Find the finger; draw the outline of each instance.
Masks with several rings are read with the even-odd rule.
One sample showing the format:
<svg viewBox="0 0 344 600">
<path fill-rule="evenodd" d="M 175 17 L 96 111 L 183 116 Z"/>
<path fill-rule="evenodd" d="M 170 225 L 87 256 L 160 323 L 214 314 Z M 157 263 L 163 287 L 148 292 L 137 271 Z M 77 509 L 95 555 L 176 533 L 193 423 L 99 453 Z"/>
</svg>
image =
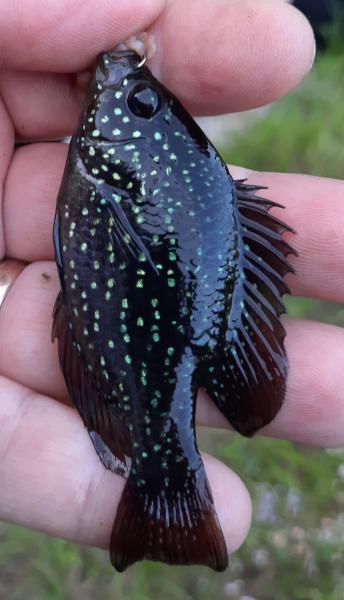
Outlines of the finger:
<svg viewBox="0 0 344 600">
<path fill-rule="evenodd" d="M 55 264 L 42 262 L 33 264 L 26 267 L 17 278 L 10 289 L 0 310 L 0 373 L 44 394 L 51 395 L 64 400 L 68 397 L 62 375 L 59 368 L 57 349 L 57 344 L 51 343 L 52 314 L 53 306 L 59 290 L 59 284 Z"/>
<path fill-rule="evenodd" d="M 268 103 L 281 96 L 298 84 L 312 66 L 315 50 L 314 36 L 309 23 L 301 13 L 285 2 L 273 0 L 262 0 L 258 3 L 254 0 L 229 1 L 197 0 L 176 0 L 167 5 L 154 26 L 157 37 L 157 45 L 163 52 L 154 54 L 153 65 L 156 73 L 173 92 L 196 114 L 214 114 L 244 110 Z"/>
<path fill-rule="evenodd" d="M 56 199 L 66 160 L 68 148 L 66 144 L 32 144 L 18 148 L 14 154 L 6 179 L 4 189 L 3 212 L 4 226 L 6 234 L 6 254 L 11 257 L 26 256 L 26 262 L 41 260 L 52 259 L 54 255 L 52 236 L 52 230 L 56 204 Z"/>
<path fill-rule="evenodd" d="M 100 2 L 93 0 L 86 2 L 78 0 L 59 0 L 43 3 L 38 0 L 27 0 L 22 4 L 19 12 L 15 3 L 10 0 L 3 0 L 1 8 L 0 33 L 0 69 L 22 69 L 36 71 L 68 72 L 72 73 L 88 67 L 98 53 L 105 49 L 112 48 L 120 41 L 149 26 L 158 15 L 163 6 L 163 0 L 115 0 L 104 0 Z"/>
<path fill-rule="evenodd" d="M 117 507 L 124 483 L 122 478 L 104 469 L 96 455 L 90 440 L 76 412 L 46 397 L 35 394 L 27 389 L 4 378 L 0 378 L 0 478 L 1 482 L 0 503 L 0 519 L 20 524 L 80 543 L 108 548 Z M 205 465 L 213 492 L 215 504 L 229 552 L 233 552 L 245 540 L 251 521 L 251 502 L 247 491 L 240 479 L 224 465 L 211 456 L 204 456 Z"/>
<path fill-rule="evenodd" d="M 253 0 L 232 1 L 194 0 L 177 0 L 169 3 L 153 27 L 157 47 L 151 66 L 155 74 L 196 114 L 215 114 L 246 109 L 268 103 L 284 94 L 297 85 L 311 67 L 315 50 L 313 34 L 307 20 L 297 11 L 283 1 L 263 0 L 258 3 Z M 11 56 L 17 69 L 26 68 L 70 72 L 86 68 L 101 49 L 113 46 L 121 38 L 125 38 L 129 31 L 122 28 L 123 2 L 119 3 L 119 13 L 107 2 L 90 24 L 90 16 L 93 6 L 93 1 L 73 18 L 69 19 L 68 27 L 56 27 L 51 24 L 51 14 L 47 15 L 46 35 L 37 43 L 36 27 L 41 25 L 41 19 L 31 23 L 29 10 L 20 18 L 30 22 L 24 26 L 36 40 L 32 50 L 23 52 L 24 44 L 7 52 L 9 67 Z M 71 133 L 76 126 L 82 102 L 84 88 L 73 75 L 49 75 L 33 73 L 21 74 L 4 72 L 0 89 L 18 133 L 25 138 L 47 139 Z M 132 30 L 139 30 L 131 18 L 128 22 Z M 109 11 L 108 22 L 104 18 L 105 10 Z M 59 14 L 61 0 L 55 7 Z M 107 23 L 112 23 L 112 29 L 107 30 Z M 12 34 L 10 26 L 6 39 Z M 30 0 L 29 7 L 35 4 Z M 135 20 L 143 16 L 136 15 Z"/>
<path fill-rule="evenodd" d="M 264 432 L 270 435 L 326 447 L 344 445 L 344 405 L 342 401 L 344 352 L 344 332 L 341 328 L 318 323 L 289 320 L 285 323 L 287 331 L 286 346 L 290 363 L 285 404 L 275 420 Z M 0 373 L 38 391 L 66 400 L 67 396 L 57 357 L 57 344 L 52 344 L 50 338 L 52 309 L 59 287 L 55 266 L 51 263 L 37 263 L 25 268 L 12 287 L 0 311 Z M 199 393 L 198 420 L 200 424 L 218 427 L 228 426 L 226 422 L 210 400 L 206 401 L 204 393 Z"/>
<path fill-rule="evenodd" d="M 0 261 L 0 308 L 3 303 L 11 287 L 21 272 L 26 266 L 26 263 L 19 261 L 15 259 L 5 259 Z"/>
<path fill-rule="evenodd" d="M 344 279 L 341 275 L 344 271 L 344 213 L 342 209 L 344 190 L 344 182 L 340 180 L 328 179 L 299 175 L 272 173 L 261 173 L 230 167 L 230 171 L 235 178 L 248 177 L 249 183 L 265 185 L 269 188 L 263 191 L 263 195 L 285 206 L 286 210 L 275 209 L 275 214 L 286 222 L 296 230 L 297 235 L 290 236 L 288 240 L 299 253 L 298 258 L 290 256 L 290 260 L 297 273 L 287 279 L 293 294 L 341 302 L 344 298 Z M 57 195 L 67 153 L 67 146 L 60 144 L 33 144 L 19 149 L 16 153 L 8 173 L 4 195 L 4 221 L 6 232 L 6 251 L 9 256 L 27 261 L 53 259 L 53 248 L 51 231 Z"/>
<path fill-rule="evenodd" d="M 2 184 L 6 176 L 12 155 L 14 143 L 14 130 L 4 106 L 0 99 L 0 129 L 1 133 L 0 146 L 0 260 L 4 257 L 5 249 L 5 241 L 3 217 L 3 209 L 4 197 L 3 186 Z"/>
<path fill-rule="evenodd" d="M 71 134 L 77 124 L 83 104 L 85 95 L 85 77 L 79 77 L 75 75 L 12 70 L 2 71 L 0 83 L 0 93 L 15 126 L 17 140 L 60 139 Z"/>
</svg>

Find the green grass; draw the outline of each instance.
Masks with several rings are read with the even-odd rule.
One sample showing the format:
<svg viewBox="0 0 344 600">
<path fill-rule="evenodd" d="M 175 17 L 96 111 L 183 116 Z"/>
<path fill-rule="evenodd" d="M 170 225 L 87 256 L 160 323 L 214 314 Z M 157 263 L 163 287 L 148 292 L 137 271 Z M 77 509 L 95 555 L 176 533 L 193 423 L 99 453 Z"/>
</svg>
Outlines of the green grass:
<svg viewBox="0 0 344 600">
<path fill-rule="evenodd" d="M 329 53 L 320 56 L 311 74 L 297 90 L 275 105 L 265 118 L 259 120 L 247 131 L 236 134 L 229 145 L 225 148 L 225 155 L 229 163 L 234 162 L 253 169 L 305 173 L 329 177 L 342 177 L 344 172 L 343 113 L 344 60 L 341 55 Z"/>
<path fill-rule="evenodd" d="M 122 576 L 112 571 L 106 553 L 86 549 L 17 527 L 6 525 L 0 526 L 0 597 L 16 600 L 86 600 L 97 597 L 107 600 L 154 600 L 227 599 L 239 600 L 244 593 L 261 600 L 340 600 L 344 597 L 342 569 L 344 558 L 344 482 L 340 466 L 344 464 L 344 452 L 327 452 L 286 442 L 257 438 L 249 441 L 235 435 L 204 432 L 202 436 L 203 445 L 240 473 L 253 496 L 255 504 L 254 524 L 246 544 L 232 558 L 228 571 L 220 576 L 202 568 L 170 568 L 163 565 L 147 563 L 136 565 Z M 343 133 L 344 129 L 344 60 L 337 50 L 320 57 L 312 73 L 298 90 L 274 106 L 267 116 L 239 135 L 234 135 L 224 150 L 227 160 L 256 169 L 303 172 L 342 178 L 344 161 Z M 344 312 L 341 306 L 304 299 L 288 299 L 289 314 L 303 318 L 314 318 L 338 324 L 344 324 Z"/>
</svg>

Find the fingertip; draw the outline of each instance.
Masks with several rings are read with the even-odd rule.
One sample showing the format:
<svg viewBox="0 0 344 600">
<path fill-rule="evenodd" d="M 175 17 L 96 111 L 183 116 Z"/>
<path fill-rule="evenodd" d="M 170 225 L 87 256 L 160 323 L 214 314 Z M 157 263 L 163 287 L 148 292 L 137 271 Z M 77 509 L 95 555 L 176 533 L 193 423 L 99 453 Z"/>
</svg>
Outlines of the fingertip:
<svg viewBox="0 0 344 600">
<path fill-rule="evenodd" d="M 248 0 L 246 4 L 246 18 L 243 19 L 242 36 L 247 38 L 246 47 L 246 52 L 250 51 L 250 57 L 247 61 L 246 78 L 242 83 L 242 92 L 238 84 L 238 92 L 233 109 L 237 110 L 250 109 L 272 102 L 285 95 L 298 86 L 311 69 L 316 52 L 314 33 L 308 20 L 300 11 L 290 4 L 283 1 L 261 0 L 258 11 L 255 0 Z M 253 91 L 250 96 L 250 87 Z"/>
<path fill-rule="evenodd" d="M 204 454 L 203 458 L 209 480 L 213 494 L 215 506 L 225 539 L 229 554 L 235 552 L 244 542 L 248 534 L 251 525 L 252 517 L 252 502 L 248 491 L 241 479 L 231 470 L 224 464 L 212 456 Z"/>
<path fill-rule="evenodd" d="M 291 89 L 300 83 L 305 76 L 309 73 L 312 68 L 316 54 L 316 43 L 313 30 L 309 21 L 304 14 L 293 5 L 286 3 L 284 5 L 285 13 L 281 22 L 281 28 L 285 24 L 286 29 L 289 39 L 286 36 L 286 47 L 282 48 L 282 57 L 286 55 L 290 61 L 285 65 L 290 67 L 288 75 Z"/>
<path fill-rule="evenodd" d="M 256 172 L 255 171 L 250 169 L 234 165 L 229 165 L 228 167 L 231 174 L 234 180 L 246 179 Z"/>
<path fill-rule="evenodd" d="M 269 103 L 287 93 L 299 83 L 311 68 L 315 52 L 314 36 L 308 21 L 298 10 L 282 1 L 270 0 L 244 0 L 235 2 L 204 0 L 201 6 L 198 0 L 175 0 L 166 7 L 154 26 L 157 39 L 158 51 L 152 61 L 153 70 L 190 110 L 196 114 L 212 114 L 245 110 Z"/>
</svg>

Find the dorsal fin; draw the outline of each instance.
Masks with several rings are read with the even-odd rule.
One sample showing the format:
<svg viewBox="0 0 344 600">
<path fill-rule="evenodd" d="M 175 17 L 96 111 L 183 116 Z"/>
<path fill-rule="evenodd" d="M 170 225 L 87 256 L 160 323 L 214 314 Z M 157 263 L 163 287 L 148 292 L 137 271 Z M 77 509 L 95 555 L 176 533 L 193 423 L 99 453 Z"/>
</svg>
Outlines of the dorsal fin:
<svg viewBox="0 0 344 600">
<path fill-rule="evenodd" d="M 284 280 L 285 275 L 294 270 L 286 259 L 290 253 L 297 254 L 282 237 L 283 232 L 293 232 L 290 227 L 268 212 L 274 206 L 281 206 L 255 195 L 261 187 L 246 185 L 244 181 L 236 181 L 238 207 L 239 233 L 239 268 L 240 276 L 235 286 L 229 318 L 222 364 L 207 364 L 204 370 L 208 392 L 232 426 L 245 435 L 251 435 L 272 420 L 280 408 L 284 398 L 287 369 L 287 359 L 284 345 L 285 331 L 280 319 L 281 314 L 286 311 L 281 297 L 290 290 Z"/>
</svg>

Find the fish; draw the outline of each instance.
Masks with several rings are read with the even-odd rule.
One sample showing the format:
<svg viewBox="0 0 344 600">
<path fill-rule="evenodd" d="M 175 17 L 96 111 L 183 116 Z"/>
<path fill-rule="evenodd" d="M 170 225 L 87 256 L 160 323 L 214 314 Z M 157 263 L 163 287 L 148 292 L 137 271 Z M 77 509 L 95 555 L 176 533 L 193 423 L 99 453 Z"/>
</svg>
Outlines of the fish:
<svg viewBox="0 0 344 600">
<path fill-rule="evenodd" d="M 126 478 L 113 527 L 110 546 L 111 563 L 119 573 L 140 559 L 158 560 L 174 565 L 201 564 L 221 572 L 228 567 L 228 553 L 195 435 L 195 409 L 198 388 L 203 388 L 234 429 L 244 436 L 251 436 L 274 418 L 283 403 L 288 364 L 284 343 L 285 331 L 280 318 L 285 309 L 282 296 L 289 291 L 284 277 L 293 270 L 287 256 L 294 251 L 283 234 L 294 230 L 269 212 L 272 207 L 281 205 L 260 196 L 261 187 L 234 180 L 218 152 L 179 100 L 154 77 L 142 57 L 128 49 L 105 51 L 98 56 L 80 122 L 71 140 L 58 197 L 53 232 L 56 259 L 61 288 L 54 306 L 52 340 L 57 338 L 59 359 L 71 400 L 80 415 L 104 467 Z"/>
</svg>

